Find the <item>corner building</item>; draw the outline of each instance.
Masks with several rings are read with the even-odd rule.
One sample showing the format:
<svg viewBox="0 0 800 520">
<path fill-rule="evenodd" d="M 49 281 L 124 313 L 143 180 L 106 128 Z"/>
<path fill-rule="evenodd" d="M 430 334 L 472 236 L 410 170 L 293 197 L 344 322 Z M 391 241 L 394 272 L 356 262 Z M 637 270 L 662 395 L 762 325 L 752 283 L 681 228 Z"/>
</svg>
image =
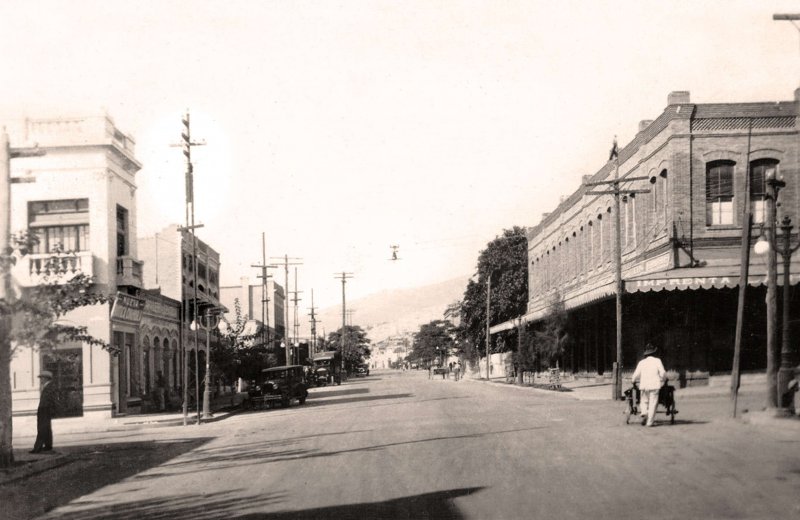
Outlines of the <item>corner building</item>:
<svg viewBox="0 0 800 520">
<path fill-rule="evenodd" d="M 138 306 L 144 302 L 135 295 L 142 286 L 142 262 L 137 259 L 135 177 L 141 166 L 135 157 L 133 139 L 119 130 L 107 115 L 85 117 L 32 119 L 8 122 L 7 126 L 11 147 L 38 146 L 45 154 L 38 157 L 17 158 L 11 161 L 11 233 L 29 229 L 40 239 L 35 249 L 17 262 L 11 273 L 16 290 L 21 292 L 42 282 L 42 266 L 61 247 L 70 253 L 61 256 L 69 270 L 63 281 L 79 271 L 93 277 L 97 290 Z M 138 315 L 135 308 L 125 309 L 121 303 L 116 314 L 111 314 L 109 305 L 96 305 L 76 309 L 63 317 L 69 322 L 87 327 L 89 334 L 114 346 L 121 355 L 112 355 L 106 350 L 86 343 L 68 342 L 49 352 L 18 346 L 11 364 L 13 411 L 15 417 L 35 416 L 39 397 L 38 374 L 43 370 L 52 370 L 60 407 L 58 416 L 93 416 L 108 417 L 125 406 L 128 374 L 137 343 Z"/>
<path fill-rule="evenodd" d="M 682 384 L 707 384 L 709 377 L 730 374 L 735 336 L 745 188 L 746 175 L 749 170 L 753 224 L 741 363 L 742 371 L 763 371 L 766 365 L 766 258 L 754 254 L 752 246 L 765 230 L 766 177 L 773 172 L 787 183 L 778 196 L 778 222 L 786 215 L 798 226 L 798 101 L 799 89 L 794 101 L 746 103 L 692 104 L 688 92 L 671 92 L 666 109 L 654 120 L 641 121 L 636 137 L 619 151 L 619 178 L 644 177 L 646 179 L 621 183 L 621 189 L 650 190 L 621 197 L 620 218 L 623 288 L 623 373 L 631 372 L 647 341 L 658 346 L 667 369 L 678 373 Z M 562 359 L 562 367 L 575 373 L 610 374 L 616 351 L 614 196 L 588 193 L 610 190 L 585 183 L 613 180 L 617 162 L 612 160 L 584 179 L 584 184 L 528 232 L 529 298 L 525 322 L 541 322 L 554 298 L 562 299 L 568 312 L 571 341 Z M 800 312 L 796 288 L 800 265 L 794 258 L 791 264 L 792 337 L 798 338 L 796 325 Z M 511 328 L 511 322 L 493 327 L 493 332 Z M 779 254 L 778 280 L 781 285 L 783 271 Z"/>
</svg>

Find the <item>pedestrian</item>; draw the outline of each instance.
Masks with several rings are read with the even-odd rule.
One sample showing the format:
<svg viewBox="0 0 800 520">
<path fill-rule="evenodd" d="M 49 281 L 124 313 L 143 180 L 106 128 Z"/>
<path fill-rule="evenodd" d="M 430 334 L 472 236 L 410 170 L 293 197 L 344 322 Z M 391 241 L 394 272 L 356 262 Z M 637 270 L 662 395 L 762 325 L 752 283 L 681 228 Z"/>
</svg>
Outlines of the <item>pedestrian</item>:
<svg viewBox="0 0 800 520">
<path fill-rule="evenodd" d="M 459 377 L 458 380 L 462 379 L 463 377 L 462 366 L 461 361 L 458 361 L 456 365 Z"/>
<path fill-rule="evenodd" d="M 56 391 L 55 387 L 52 383 L 53 373 L 44 369 L 38 376 L 41 385 L 40 392 L 40 398 L 37 413 L 37 436 L 33 448 L 29 453 L 36 453 L 52 451 L 53 438 L 51 422 L 56 410 Z"/>
<path fill-rule="evenodd" d="M 165 411 L 166 407 L 166 401 L 165 397 L 166 389 L 166 384 L 163 372 L 159 370 L 156 377 L 154 392 L 155 404 L 158 411 L 161 412 Z"/>
<path fill-rule="evenodd" d="M 428 379 L 432 379 L 433 373 L 433 365 L 431 364 L 429 364 L 428 369 Z"/>
<path fill-rule="evenodd" d="M 639 390 L 640 388 L 640 409 L 642 424 L 651 427 L 654 425 L 654 419 L 658 401 L 659 390 L 665 382 L 666 378 L 666 373 L 662 361 L 655 355 L 657 348 L 648 343 L 643 354 L 643 358 L 637 365 L 632 377 L 632 384 L 640 379 Z"/>
<path fill-rule="evenodd" d="M 453 368 L 454 373 L 454 377 L 455 381 L 459 381 L 460 377 L 460 362 L 459 364 L 455 364 Z"/>
</svg>

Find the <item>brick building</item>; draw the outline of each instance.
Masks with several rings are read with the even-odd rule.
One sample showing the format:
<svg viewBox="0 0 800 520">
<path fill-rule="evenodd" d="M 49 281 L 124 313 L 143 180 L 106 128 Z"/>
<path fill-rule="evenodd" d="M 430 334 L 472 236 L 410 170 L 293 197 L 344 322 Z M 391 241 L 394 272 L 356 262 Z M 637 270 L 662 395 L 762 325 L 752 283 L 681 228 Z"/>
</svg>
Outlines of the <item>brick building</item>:
<svg viewBox="0 0 800 520">
<path fill-rule="evenodd" d="M 621 184 L 623 188 L 650 190 L 621 198 L 620 220 L 623 283 L 623 368 L 632 369 L 647 340 L 659 345 L 666 367 L 680 373 L 681 378 L 702 380 L 711 375 L 729 373 L 732 363 L 739 277 L 745 182 L 749 163 L 754 242 L 763 233 L 765 218 L 765 178 L 773 172 L 787 181 L 779 196 L 778 219 L 788 215 L 797 223 L 800 200 L 798 165 L 798 100 L 780 102 L 692 104 L 688 92 L 672 92 L 665 109 L 655 120 L 641 121 L 636 137 L 619 151 L 619 178 L 646 178 Z M 583 186 L 567 197 L 528 232 L 529 298 L 525 322 L 540 323 L 553 299 L 562 299 L 569 316 L 568 326 L 571 338 L 561 365 L 574 372 L 609 373 L 615 357 L 614 203 L 613 196 L 588 194 L 599 188 Z M 766 364 L 765 333 L 766 258 L 752 254 L 750 263 L 742 357 L 742 370 L 763 370 Z M 615 175 L 616 161 L 609 161 L 583 182 L 609 181 Z M 800 316 L 797 290 L 792 287 L 792 322 Z M 800 262 L 791 262 L 792 285 L 798 281 Z M 511 321 L 492 328 L 493 333 L 512 328 Z"/>
<path fill-rule="evenodd" d="M 182 303 L 180 310 L 183 317 L 180 321 L 182 326 L 178 327 L 177 342 L 172 327 L 161 327 L 161 336 L 154 332 L 146 338 L 152 342 L 145 347 L 152 350 L 157 359 L 163 359 L 161 367 L 164 377 L 175 391 L 182 381 L 181 344 L 185 350 L 190 401 L 196 399 L 195 377 L 202 385 L 205 375 L 205 353 L 207 342 L 214 346 L 219 340 L 219 336 L 212 331 L 208 339 L 207 331 L 200 327 L 195 331 L 190 330 L 196 302 L 198 316 L 203 317 L 208 312 L 226 311 L 220 300 L 219 276 L 220 268 L 219 253 L 203 241 L 196 238 L 196 246 L 193 252 L 191 234 L 173 223 L 152 236 L 140 238 L 138 242 L 139 254 L 144 263 L 142 274 L 144 287 L 156 294 Z M 193 259 L 195 252 L 197 257 L 196 268 Z M 157 343 L 157 338 L 161 343 L 161 349 Z"/>
</svg>

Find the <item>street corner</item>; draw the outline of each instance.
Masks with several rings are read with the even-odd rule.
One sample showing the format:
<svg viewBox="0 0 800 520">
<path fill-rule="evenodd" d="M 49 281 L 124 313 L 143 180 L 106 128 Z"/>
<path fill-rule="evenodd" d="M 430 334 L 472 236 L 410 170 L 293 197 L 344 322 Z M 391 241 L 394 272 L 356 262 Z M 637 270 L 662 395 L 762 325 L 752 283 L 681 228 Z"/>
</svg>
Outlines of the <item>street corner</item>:
<svg viewBox="0 0 800 520">
<path fill-rule="evenodd" d="M 0 469 L 0 486 L 67 464 L 72 460 L 69 454 L 56 450 L 33 454 L 23 449 L 14 449 L 14 463 L 8 468 Z"/>
<path fill-rule="evenodd" d="M 748 411 L 741 415 L 741 419 L 743 423 L 755 426 L 796 433 L 800 435 L 800 416 L 779 410 L 775 410 L 767 409 L 768 410 Z"/>
</svg>

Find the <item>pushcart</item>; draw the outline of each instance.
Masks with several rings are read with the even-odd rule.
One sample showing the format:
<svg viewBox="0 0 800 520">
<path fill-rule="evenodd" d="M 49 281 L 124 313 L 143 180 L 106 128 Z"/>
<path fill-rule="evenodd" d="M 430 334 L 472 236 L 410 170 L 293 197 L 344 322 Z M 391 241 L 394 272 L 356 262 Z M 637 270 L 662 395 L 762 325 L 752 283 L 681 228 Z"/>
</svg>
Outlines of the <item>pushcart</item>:
<svg viewBox="0 0 800 520">
<path fill-rule="evenodd" d="M 666 415 L 670 417 L 670 424 L 675 424 L 675 417 L 678 412 L 676 408 L 674 395 L 675 387 L 665 383 L 659 391 L 656 413 L 660 410 L 658 407 L 662 407 Z M 626 425 L 630 422 L 631 416 L 637 416 L 640 412 L 640 400 L 641 392 L 636 383 L 624 393 L 626 404 L 624 412 L 626 417 Z"/>
</svg>

